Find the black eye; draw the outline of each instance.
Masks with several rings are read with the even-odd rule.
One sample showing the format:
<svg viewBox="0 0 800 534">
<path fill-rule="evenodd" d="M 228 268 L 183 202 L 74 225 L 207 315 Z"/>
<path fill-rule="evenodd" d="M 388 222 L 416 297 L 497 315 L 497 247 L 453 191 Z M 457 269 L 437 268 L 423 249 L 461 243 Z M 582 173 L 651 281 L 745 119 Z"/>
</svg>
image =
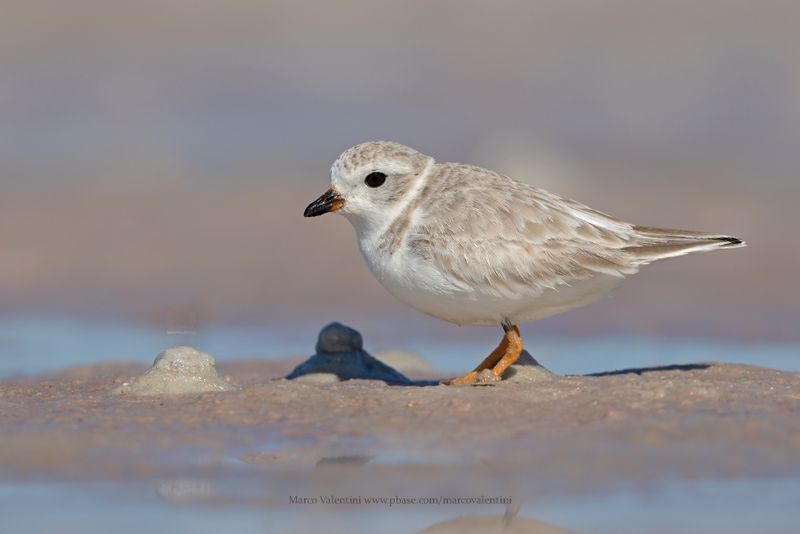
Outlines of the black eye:
<svg viewBox="0 0 800 534">
<path fill-rule="evenodd" d="M 387 175 L 381 172 L 373 172 L 366 176 L 365 180 L 365 184 L 370 187 L 375 188 L 380 186 L 386 181 Z"/>
</svg>

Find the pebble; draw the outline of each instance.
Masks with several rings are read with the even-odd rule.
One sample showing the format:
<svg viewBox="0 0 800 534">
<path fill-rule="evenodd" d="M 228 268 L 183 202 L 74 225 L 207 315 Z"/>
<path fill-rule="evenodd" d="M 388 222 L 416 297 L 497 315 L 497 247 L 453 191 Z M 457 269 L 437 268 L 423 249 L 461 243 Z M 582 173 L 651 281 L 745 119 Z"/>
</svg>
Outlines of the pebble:
<svg viewBox="0 0 800 534">
<path fill-rule="evenodd" d="M 339 381 L 354 379 L 377 380 L 396 385 L 411 385 L 411 381 L 399 372 L 375 358 L 363 350 L 363 340 L 361 334 L 354 329 L 336 322 L 324 327 L 320 332 L 316 346 L 316 353 L 297 367 L 286 377 L 291 380 L 298 379 L 305 382 L 320 383 L 329 383 L 335 379 Z"/>
</svg>

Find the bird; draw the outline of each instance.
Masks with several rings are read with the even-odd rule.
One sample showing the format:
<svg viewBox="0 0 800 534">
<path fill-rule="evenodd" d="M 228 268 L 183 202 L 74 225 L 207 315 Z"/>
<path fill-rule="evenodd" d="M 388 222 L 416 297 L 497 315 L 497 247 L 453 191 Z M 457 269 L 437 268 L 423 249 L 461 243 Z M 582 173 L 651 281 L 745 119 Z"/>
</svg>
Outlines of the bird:
<svg viewBox="0 0 800 534">
<path fill-rule="evenodd" d="M 472 372 L 443 383 L 461 386 L 498 380 L 519 357 L 524 347 L 518 325 L 539 320 L 594 302 L 613 290 L 626 278 L 653 261 L 699 252 L 744 247 L 745 241 L 729 235 L 634 225 L 570 199 L 478 166 L 456 163 L 437 163 L 434 158 L 402 144 L 389 141 L 370 141 L 349 148 L 336 159 L 330 170 L 330 188 L 305 208 L 304 217 L 314 217 L 333 212 L 343 215 L 355 229 L 359 248 L 373 276 L 397 299 L 426 314 L 459 325 L 499 325 L 504 330 L 500 343 Z"/>
</svg>

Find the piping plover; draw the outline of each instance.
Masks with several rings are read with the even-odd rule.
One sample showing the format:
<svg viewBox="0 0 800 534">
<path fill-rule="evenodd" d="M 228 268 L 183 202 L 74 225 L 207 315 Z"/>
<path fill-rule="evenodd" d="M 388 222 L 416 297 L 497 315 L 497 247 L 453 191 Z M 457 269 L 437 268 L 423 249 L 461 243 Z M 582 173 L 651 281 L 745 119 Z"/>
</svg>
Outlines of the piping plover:
<svg viewBox="0 0 800 534">
<path fill-rule="evenodd" d="M 436 163 L 433 158 L 396 142 L 377 141 L 356 145 L 340 155 L 331 168 L 331 188 L 306 208 L 303 216 L 312 217 L 335 211 L 344 215 L 355 228 L 360 249 L 372 273 L 393 296 L 424 313 L 460 325 L 501 325 L 505 333 L 498 347 L 470 373 L 448 383 L 469 384 L 480 378 L 498 379 L 518 358 L 523 346 L 517 324 L 542 319 L 598 300 L 641 266 L 660 259 L 716 249 L 745 246 L 739 238 L 711 233 L 635 226 L 576 202 L 476 166 L 453 163 Z"/>
</svg>

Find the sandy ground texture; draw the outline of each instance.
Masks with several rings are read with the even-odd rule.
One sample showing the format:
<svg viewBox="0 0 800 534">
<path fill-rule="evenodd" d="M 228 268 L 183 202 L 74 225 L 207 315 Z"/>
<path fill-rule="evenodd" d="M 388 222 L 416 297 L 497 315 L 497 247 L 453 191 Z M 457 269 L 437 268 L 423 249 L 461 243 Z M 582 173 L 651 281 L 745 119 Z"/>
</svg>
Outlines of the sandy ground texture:
<svg viewBox="0 0 800 534">
<path fill-rule="evenodd" d="M 364 499 L 375 496 L 403 501 L 434 498 L 465 515 L 429 525 L 429 532 L 567 532 L 560 527 L 525 516 L 525 508 L 550 497 L 598 496 L 617 487 L 652 487 L 666 480 L 726 479 L 740 477 L 796 477 L 800 472 L 800 374 L 742 365 L 707 363 L 617 371 L 588 376 L 556 376 L 537 366 L 528 354 L 497 383 L 458 387 L 439 385 L 435 372 L 419 357 L 401 352 L 386 353 L 383 364 L 364 351 L 358 333 L 335 323 L 323 330 L 314 357 L 267 361 L 246 361 L 215 366 L 211 356 L 183 346 L 160 353 L 154 366 L 119 364 L 78 368 L 50 375 L 0 382 L 0 482 L 52 481 L 146 485 L 167 505 L 213 507 L 247 506 L 331 526 L 330 507 L 296 505 L 291 499 Z M 416 515 L 436 509 L 416 502 L 401 509 Z M 374 373 L 380 380 L 341 379 L 361 372 Z M 404 385 L 389 385 L 400 376 Z M 206 391 L 186 393 L 194 386 Z M 493 515 L 505 506 L 505 515 Z"/>
<path fill-rule="evenodd" d="M 365 466 L 374 474 L 386 471 L 401 476 L 428 476 L 440 469 L 459 476 L 472 476 L 524 485 L 530 473 L 554 486 L 587 488 L 621 479 L 639 481 L 668 475 L 680 477 L 758 475 L 797 472 L 800 467 L 800 374 L 749 366 L 712 363 L 611 372 L 593 376 L 554 376 L 530 367 L 517 367 L 511 378 L 491 385 L 458 387 L 435 385 L 412 357 L 406 374 L 415 385 L 389 385 L 377 380 L 291 381 L 284 378 L 301 360 L 239 362 L 219 366 L 220 374 L 233 389 L 226 391 L 143 397 L 111 393 L 146 368 L 139 365 L 105 365 L 75 369 L 47 376 L 0 382 L 0 472 L 10 477 L 41 475 L 86 478 L 102 478 L 197 469 L 222 469 L 229 465 L 305 468 L 323 465 Z M 400 372 L 403 359 L 394 354 Z M 415 475 L 414 466 L 427 466 Z"/>
</svg>

